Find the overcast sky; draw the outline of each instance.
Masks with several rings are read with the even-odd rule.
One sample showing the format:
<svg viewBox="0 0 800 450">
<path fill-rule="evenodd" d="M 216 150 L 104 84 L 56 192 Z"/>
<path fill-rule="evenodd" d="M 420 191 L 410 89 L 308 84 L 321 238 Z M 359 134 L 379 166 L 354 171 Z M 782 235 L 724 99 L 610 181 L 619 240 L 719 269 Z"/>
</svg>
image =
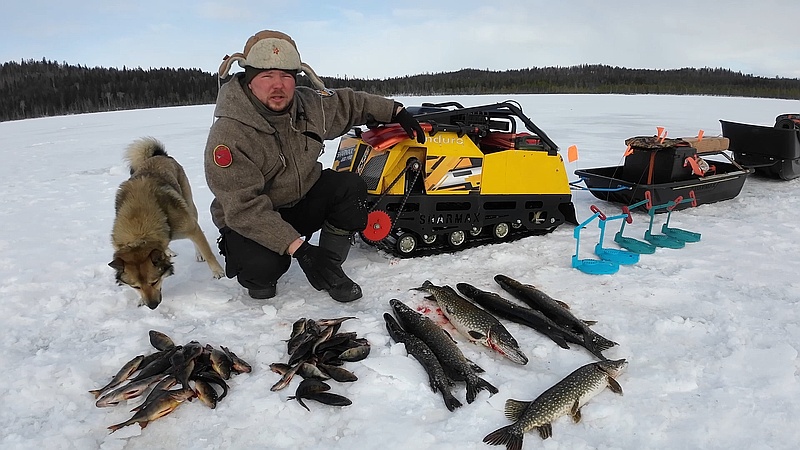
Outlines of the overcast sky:
<svg viewBox="0 0 800 450">
<path fill-rule="evenodd" d="M 685 67 L 721 67 L 757 76 L 800 78 L 800 45 L 795 37 L 800 10 L 799 0 L 524 0 L 491 2 L 468 0 L 420 1 L 319 1 L 229 0 L 223 1 L 139 0 L 115 1 L 27 0 L 3 3 L 5 22 L 0 29 L 0 62 L 40 59 L 92 67 L 195 68 L 214 73 L 225 55 L 241 51 L 248 37 L 265 28 L 287 32 L 297 42 L 302 59 L 323 76 L 378 78 L 453 71 L 465 68 L 500 70 L 534 67 L 602 64 L 631 68 L 669 69 Z"/>
</svg>

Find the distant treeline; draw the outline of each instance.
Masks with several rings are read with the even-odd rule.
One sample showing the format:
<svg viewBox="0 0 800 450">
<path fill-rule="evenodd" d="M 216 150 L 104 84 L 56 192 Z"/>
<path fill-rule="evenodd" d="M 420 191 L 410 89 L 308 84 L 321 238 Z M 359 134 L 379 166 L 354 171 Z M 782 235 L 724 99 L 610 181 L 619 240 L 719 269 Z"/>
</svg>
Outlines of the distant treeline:
<svg viewBox="0 0 800 450">
<path fill-rule="evenodd" d="M 321 77 L 329 88 L 346 87 L 387 96 L 408 95 L 535 94 L 539 93 L 644 94 L 707 95 L 800 99 L 800 79 L 759 77 L 719 68 L 686 68 L 669 70 L 630 69 L 600 65 L 583 65 L 568 67 L 550 67 L 500 71 L 465 69 L 460 71 L 399 77 L 380 80 Z M 14 120 L 46 116 L 141 108 L 210 104 L 215 102 L 218 89 L 217 75 L 195 69 L 89 68 L 50 61 L 43 59 L 4 63 L 0 68 L 0 121 Z M 300 84 L 308 82 L 301 77 Z"/>
</svg>

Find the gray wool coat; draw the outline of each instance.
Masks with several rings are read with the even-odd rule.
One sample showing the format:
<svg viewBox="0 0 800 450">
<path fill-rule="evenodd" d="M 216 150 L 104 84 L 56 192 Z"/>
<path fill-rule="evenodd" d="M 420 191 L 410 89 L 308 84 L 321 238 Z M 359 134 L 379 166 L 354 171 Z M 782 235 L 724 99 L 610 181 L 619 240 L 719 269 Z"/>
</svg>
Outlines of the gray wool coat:
<svg viewBox="0 0 800 450">
<path fill-rule="evenodd" d="M 392 117 L 394 101 L 384 97 L 355 91 L 347 88 L 334 90 L 328 94 L 300 86 L 296 87 L 294 101 L 286 113 L 264 118 L 250 101 L 238 79 L 244 74 L 235 74 L 233 79 L 221 86 L 214 114 L 216 119 L 210 130 L 205 149 L 204 162 L 206 181 L 214 197 L 210 208 L 214 224 L 220 229 L 226 226 L 277 253 L 284 254 L 290 243 L 301 236 L 296 230 L 282 219 L 276 209 L 290 206 L 303 198 L 320 176 L 322 166 L 318 159 L 324 148 L 324 140 L 339 138 L 353 127 L 370 121 L 389 122 Z"/>
</svg>

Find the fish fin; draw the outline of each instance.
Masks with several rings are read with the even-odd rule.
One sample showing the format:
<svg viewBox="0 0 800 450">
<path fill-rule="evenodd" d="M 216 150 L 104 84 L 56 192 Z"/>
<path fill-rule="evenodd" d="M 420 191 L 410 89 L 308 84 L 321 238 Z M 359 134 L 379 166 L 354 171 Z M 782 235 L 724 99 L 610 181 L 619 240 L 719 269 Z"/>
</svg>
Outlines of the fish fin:
<svg viewBox="0 0 800 450">
<path fill-rule="evenodd" d="M 506 418 L 511 421 L 515 422 L 519 420 L 522 415 L 532 402 L 528 401 L 523 401 L 511 399 L 507 399 L 505 403 L 505 408 L 504 413 Z"/>
<path fill-rule="evenodd" d="M 99 398 L 99 397 L 102 392 L 102 390 L 98 389 L 97 390 L 93 390 L 87 391 L 90 393 L 94 395 L 95 399 Z"/>
<path fill-rule="evenodd" d="M 302 398 L 297 398 L 298 403 L 302 406 L 308 411 L 310 412 L 310 408 L 303 402 Z"/>
<path fill-rule="evenodd" d="M 571 408 L 570 413 L 574 423 L 579 423 L 581 419 L 581 412 L 579 400 L 581 399 L 576 399 Z"/>
<path fill-rule="evenodd" d="M 483 438 L 483 442 L 490 445 L 505 445 L 508 450 L 515 449 L 513 450 L 521 449 L 524 435 L 515 431 L 512 427 L 514 425 L 508 425 L 492 432 Z"/>
<path fill-rule="evenodd" d="M 447 330 L 443 329 L 442 330 L 446 335 L 449 338 L 455 343 L 457 343 L 457 342 Z"/>
<path fill-rule="evenodd" d="M 619 344 L 604 337 L 596 333 L 592 332 L 591 336 L 592 340 L 600 350 L 606 350 L 615 346 L 619 345 Z"/>
<path fill-rule="evenodd" d="M 599 359 L 604 360 L 609 359 L 602 354 L 602 349 L 597 346 L 595 340 L 592 335 L 585 334 L 583 337 L 583 342 L 581 345 L 594 355 L 598 357 Z"/>
<path fill-rule="evenodd" d="M 570 348 L 567 342 L 563 336 L 559 335 L 549 335 L 552 341 L 556 343 L 559 347 L 566 349 L 570 349 Z"/>
<path fill-rule="evenodd" d="M 609 376 L 607 378 L 609 389 L 613 392 L 618 394 L 623 395 L 623 391 L 621 385 L 613 378 Z"/>
<path fill-rule="evenodd" d="M 485 373 L 485 370 L 481 367 L 472 361 L 466 358 L 465 358 L 471 369 L 477 373 Z"/>
<path fill-rule="evenodd" d="M 563 308 L 569 310 L 571 309 L 569 305 L 561 300 L 553 299 L 553 300 Z"/>
<path fill-rule="evenodd" d="M 130 425 L 129 421 L 128 421 L 117 424 L 113 425 L 112 425 L 106 428 L 111 431 L 110 432 L 109 434 L 113 433 L 118 430 L 126 426 Z"/>
<path fill-rule="evenodd" d="M 598 322 L 595 320 L 582 320 L 582 322 L 588 326 L 592 326 L 596 324 Z"/>
<path fill-rule="evenodd" d="M 536 428 L 539 434 L 542 439 L 547 439 L 551 437 L 552 435 L 552 427 L 551 423 L 547 423 Z"/>
<path fill-rule="evenodd" d="M 483 390 L 487 390 L 492 395 L 498 393 L 498 389 L 494 386 L 488 382 L 479 377 L 474 376 L 474 378 L 466 380 L 467 388 L 466 398 L 468 403 L 472 403 L 477 396 L 478 392 Z"/>
<path fill-rule="evenodd" d="M 468 333 L 471 340 L 478 341 L 483 340 L 485 336 L 484 334 L 476 331 L 469 331 Z"/>
<path fill-rule="evenodd" d="M 441 394 L 444 400 L 446 406 L 449 411 L 453 411 L 457 408 L 461 407 L 462 403 L 456 398 L 446 389 L 440 389 Z"/>
<path fill-rule="evenodd" d="M 140 423 L 139 421 L 140 429 L 142 429 L 146 428 L 150 421 L 141 421 Z"/>
</svg>

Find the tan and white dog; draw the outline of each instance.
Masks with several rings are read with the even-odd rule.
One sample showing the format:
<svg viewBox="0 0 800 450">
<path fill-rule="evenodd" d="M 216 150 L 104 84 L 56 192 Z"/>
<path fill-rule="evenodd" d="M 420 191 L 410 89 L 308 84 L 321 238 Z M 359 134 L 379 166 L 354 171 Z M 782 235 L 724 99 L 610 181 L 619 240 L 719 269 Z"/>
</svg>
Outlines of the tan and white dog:
<svg viewBox="0 0 800 450">
<path fill-rule="evenodd" d="M 195 246 L 197 261 L 206 261 L 215 278 L 220 278 L 225 274 L 213 253 L 198 221 L 197 209 L 193 201 L 189 181 L 182 166 L 173 158 L 167 155 L 162 143 L 151 137 L 137 139 L 126 150 L 125 157 L 130 167 L 131 177 L 121 184 L 117 192 L 115 202 L 116 215 L 111 236 L 114 254 L 109 266 L 115 269 L 117 283 L 130 286 L 139 292 L 142 303 L 154 310 L 162 300 L 162 280 L 175 272 L 170 258 L 176 255 L 168 248 L 171 240 L 189 238 Z"/>
</svg>

